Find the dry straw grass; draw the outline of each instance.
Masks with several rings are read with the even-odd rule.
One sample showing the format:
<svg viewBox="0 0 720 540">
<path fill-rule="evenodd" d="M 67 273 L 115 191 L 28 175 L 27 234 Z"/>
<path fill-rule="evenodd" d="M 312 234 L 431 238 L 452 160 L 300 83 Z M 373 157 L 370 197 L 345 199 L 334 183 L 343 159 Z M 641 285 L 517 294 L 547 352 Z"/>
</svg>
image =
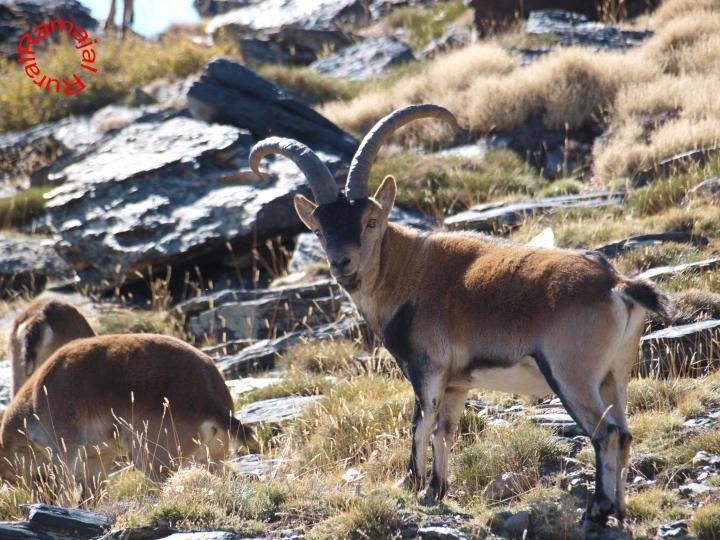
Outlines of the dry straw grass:
<svg viewBox="0 0 720 540">
<path fill-rule="evenodd" d="M 611 136 L 594 148 L 595 174 L 603 180 L 624 176 L 676 152 L 717 144 L 720 140 L 720 98 L 715 86 L 720 75 L 720 57 L 717 52 L 720 41 L 720 3 L 712 1 L 667 0 L 647 23 L 656 34 L 643 45 L 627 53 L 599 52 L 585 48 L 562 48 L 527 66 L 521 66 L 519 60 L 497 44 L 480 44 L 447 54 L 430 63 L 421 73 L 402 79 L 391 87 L 368 90 L 349 102 L 327 104 L 322 111 L 343 126 L 355 132 L 364 132 L 377 120 L 395 108 L 414 102 L 435 102 L 453 110 L 463 125 L 476 135 L 513 130 L 531 119 L 540 119 L 547 128 L 562 130 L 594 125 L 610 129 Z M 402 132 L 403 143 L 435 146 L 450 142 L 450 133 L 433 123 L 417 123 Z"/>
</svg>

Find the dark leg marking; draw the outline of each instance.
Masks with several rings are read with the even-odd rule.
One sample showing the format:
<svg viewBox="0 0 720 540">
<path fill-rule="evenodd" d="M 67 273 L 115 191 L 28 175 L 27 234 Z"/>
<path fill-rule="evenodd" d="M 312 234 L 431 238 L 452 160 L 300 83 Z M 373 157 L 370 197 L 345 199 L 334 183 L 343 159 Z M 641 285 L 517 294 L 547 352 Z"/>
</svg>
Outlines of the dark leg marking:
<svg viewBox="0 0 720 540">
<path fill-rule="evenodd" d="M 415 435 L 422 413 L 422 411 L 419 399 L 416 397 L 412 421 L 411 438 L 411 451 L 407 471 L 410 482 L 415 489 L 419 489 L 420 485 L 422 484 L 416 456 L 417 448 L 416 449 Z"/>
</svg>

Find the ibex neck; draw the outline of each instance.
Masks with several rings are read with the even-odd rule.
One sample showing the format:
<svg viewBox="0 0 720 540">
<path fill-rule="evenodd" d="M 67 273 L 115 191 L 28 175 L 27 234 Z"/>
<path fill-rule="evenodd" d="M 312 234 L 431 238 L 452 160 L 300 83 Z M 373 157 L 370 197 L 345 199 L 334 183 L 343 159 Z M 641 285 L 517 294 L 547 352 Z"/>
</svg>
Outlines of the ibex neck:
<svg viewBox="0 0 720 540">
<path fill-rule="evenodd" d="M 359 289 L 350 295 L 360 312 L 374 331 L 379 331 L 385 321 L 401 305 L 408 299 L 419 283 L 423 269 L 421 265 L 416 262 L 421 255 L 426 235 L 417 231 L 393 223 L 389 223 L 379 249 L 379 253 L 375 258 L 376 263 L 363 280 Z"/>
</svg>

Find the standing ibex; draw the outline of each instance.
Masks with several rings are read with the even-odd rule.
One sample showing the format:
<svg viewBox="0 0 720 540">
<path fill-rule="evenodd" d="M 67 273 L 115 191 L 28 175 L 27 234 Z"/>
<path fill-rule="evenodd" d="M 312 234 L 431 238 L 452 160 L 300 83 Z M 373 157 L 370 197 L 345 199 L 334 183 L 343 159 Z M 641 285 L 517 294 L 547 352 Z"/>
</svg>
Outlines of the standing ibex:
<svg viewBox="0 0 720 540">
<path fill-rule="evenodd" d="M 48 474 L 48 467 L 62 467 L 68 474 L 88 488 L 93 488 L 111 471 L 116 460 L 125 457 L 152 480 L 160 480 L 185 461 L 192 460 L 217 464 L 228 454 L 230 438 L 244 444 L 253 443 L 248 431 L 233 415 L 233 401 L 223 378 L 211 358 L 189 345 L 173 337 L 149 334 L 123 334 L 75 339 L 65 344 L 57 343 L 54 350 L 45 345 L 43 349 L 49 356 L 17 391 L 3 416 L 0 431 L 0 477 L 7 480 L 29 482 Z M 74 308 L 65 304 L 66 320 L 53 323 L 62 327 L 83 322 L 86 329 L 90 326 Z"/>
<path fill-rule="evenodd" d="M 427 446 L 434 427 L 432 474 L 421 498 L 427 501 L 441 500 L 447 489 L 448 453 L 469 388 L 483 388 L 539 396 L 555 391 L 570 414 L 593 441 L 597 463 L 596 492 L 586 514 L 590 520 L 604 524 L 612 511 L 622 518 L 625 512 L 624 483 L 631 439 L 624 413 L 629 370 L 636 357 L 647 309 L 668 317 L 669 301 L 648 282 L 623 278 L 599 253 L 527 247 L 473 233 L 422 233 L 387 221 L 396 196 L 396 182 L 391 176 L 386 177 L 372 198 L 368 193 L 369 170 L 383 142 L 398 128 L 417 118 L 439 118 L 456 127 L 456 120 L 448 110 L 434 105 L 415 105 L 398 110 L 379 121 L 363 140 L 350 166 L 345 192 L 341 192 L 327 168 L 310 149 L 294 140 L 270 138 L 256 144 L 250 154 L 250 165 L 256 173 L 263 157 L 275 152 L 292 159 L 307 177 L 317 204 L 298 194 L 294 203 L 301 220 L 318 235 L 337 281 L 345 288 L 371 328 L 383 341 L 414 388 L 416 400 L 412 424 L 412 448 L 405 484 L 419 488 L 424 484 Z"/>
</svg>

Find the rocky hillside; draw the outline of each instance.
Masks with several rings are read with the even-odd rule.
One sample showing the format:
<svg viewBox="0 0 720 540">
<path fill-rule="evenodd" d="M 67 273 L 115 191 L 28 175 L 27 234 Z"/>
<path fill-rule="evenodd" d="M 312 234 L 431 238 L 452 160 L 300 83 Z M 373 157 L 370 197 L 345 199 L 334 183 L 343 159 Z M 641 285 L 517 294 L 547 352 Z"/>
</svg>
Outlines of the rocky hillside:
<svg viewBox="0 0 720 540">
<path fill-rule="evenodd" d="M 599 538 L 720 538 L 720 200 L 719 3 L 714 0 L 665 0 L 661 2 L 587 2 L 572 12 L 573 2 L 526 2 L 520 17 L 510 16 L 522 2 L 442 0 L 195 0 L 202 23 L 172 28 L 156 40 L 99 35 L 97 76 L 77 100 L 36 90 L 11 57 L 20 31 L 48 17 L 84 17 L 88 27 L 102 32 L 75 1 L 25 2 L 0 0 L 0 279 L 3 333 L 8 333 L 14 316 L 37 295 L 60 295 L 82 309 L 99 333 L 152 332 L 177 335 L 213 356 L 236 401 L 237 416 L 253 427 L 263 451 L 237 457 L 218 475 L 197 467 L 179 472 L 163 485 L 154 485 L 120 463 L 100 492 L 82 500 L 71 484 L 52 494 L 33 486 L 0 487 L 0 538 Z M 444 505 L 422 506 L 407 492 L 393 487 L 406 466 L 413 399 L 410 386 L 330 275 L 316 236 L 306 233 L 292 206 L 294 194 L 311 195 L 302 175 L 288 159 L 267 160 L 268 177 L 258 178 L 248 167 L 248 151 L 256 141 L 271 135 L 295 138 L 314 149 L 341 183 L 361 137 L 378 119 L 397 107 L 420 102 L 443 104 L 457 115 L 463 129 L 454 135 L 434 122 L 419 122 L 399 132 L 373 166 L 371 190 L 389 173 L 399 181 L 398 205 L 390 219 L 423 230 L 469 229 L 543 247 L 597 249 L 625 274 L 649 278 L 673 295 L 679 309 L 675 321 L 649 320 L 630 385 L 628 411 L 634 438 L 626 527 L 581 531 L 580 516 L 594 490 L 593 447 L 555 397 L 537 401 L 493 393 L 470 394 L 451 461 L 451 488 Z M 44 50 L 43 65 L 61 72 L 74 59 L 62 42 Z M 9 365 L 0 362 L 0 403 L 9 402 Z M 81 510 L 71 511 L 33 504 L 50 502 Z"/>
</svg>

